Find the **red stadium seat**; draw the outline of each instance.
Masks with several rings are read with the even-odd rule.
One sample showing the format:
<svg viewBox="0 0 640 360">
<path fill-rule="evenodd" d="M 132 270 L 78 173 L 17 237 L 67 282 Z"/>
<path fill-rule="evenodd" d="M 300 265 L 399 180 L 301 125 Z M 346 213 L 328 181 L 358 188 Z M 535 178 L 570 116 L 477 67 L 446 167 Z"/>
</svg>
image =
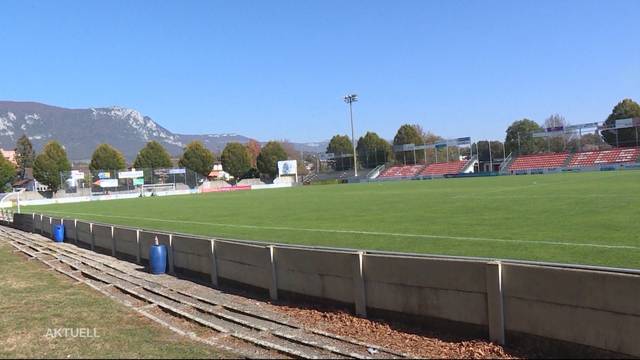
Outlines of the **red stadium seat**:
<svg viewBox="0 0 640 360">
<path fill-rule="evenodd" d="M 437 163 L 429 164 L 419 175 L 426 176 L 437 175 L 456 174 L 460 173 L 464 167 L 467 162 L 465 161 L 454 161 L 450 162 L 442 163 Z"/>
<path fill-rule="evenodd" d="M 569 156 L 569 153 L 548 153 L 546 154 L 526 155 L 517 157 L 509 166 L 509 170 L 523 170 L 547 168 L 563 167 Z"/>
<path fill-rule="evenodd" d="M 383 178 L 404 177 L 415 176 L 425 165 L 400 165 L 398 166 L 393 166 L 386 169 L 377 177 Z"/>
<path fill-rule="evenodd" d="M 595 166 L 605 164 L 621 163 L 636 162 L 640 156 L 640 148 L 627 148 L 625 149 L 619 148 L 617 149 L 598 151 L 593 151 L 578 153 L 574 154 L 574 155 L 570 162 L 569 167 L 582 167 Z"/>
</svg>

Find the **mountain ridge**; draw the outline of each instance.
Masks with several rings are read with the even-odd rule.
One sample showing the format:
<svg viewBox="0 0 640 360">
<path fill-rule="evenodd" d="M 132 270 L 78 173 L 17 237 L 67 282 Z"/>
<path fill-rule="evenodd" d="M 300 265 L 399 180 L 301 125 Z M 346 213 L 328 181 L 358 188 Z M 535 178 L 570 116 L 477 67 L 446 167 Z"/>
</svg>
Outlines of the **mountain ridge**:
<svg viewBox="0 0 640 360">
<path fill-rule="evenodd" d="M 149 141 L 154 140 L 160 142 L 172 156 L 178 156 L 186 144 L 195 140 L 202 141 L 207 148 L 219 154 L 228 142 L 246 143 L 253 138 L 242 135 L 230 133 L 218 134 L 183 134 L 175 133 L 160 125 L 151 118 L 134 109 L 117 106 L 105 107 L 92 107 L 84 109 L 71 109 L 30 101 L 0 101 L 0 146 L 5 149 L 12 149 L 20 136 L 25 133 L 32 142 L 36 151 L 40 150 L 47 141 L 58 140 L 66 149 L 70 160 L 75 161 L 89 160 L 96 146 L 102 143 L 107 143 L 119 149 L 128 160 L 132 160 L 140 149 Z M 315 152 L 324 152 L 328 141 L 310 143 L 292 143 L 296 151 Z"/>
</svg>

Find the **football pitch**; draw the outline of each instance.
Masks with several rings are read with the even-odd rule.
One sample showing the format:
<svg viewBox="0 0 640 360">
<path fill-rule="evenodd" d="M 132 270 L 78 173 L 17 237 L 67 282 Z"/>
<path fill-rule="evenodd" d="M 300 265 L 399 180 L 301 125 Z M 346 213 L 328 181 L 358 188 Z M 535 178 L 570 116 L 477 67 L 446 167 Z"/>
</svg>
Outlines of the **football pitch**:
<svg viewBox="0 0 640 360">
<path fill-rule="evenodd" d="M 411 181 L 340 185 L 310 186 L 280 189 L 89 202 L 24 208 L 26 211 L 114 224 L 219 237 L 273 242 L 361 249 L 545 261 L 633 268 L 640 269 L 640 171 L 601 172 Z"/>
</svg>

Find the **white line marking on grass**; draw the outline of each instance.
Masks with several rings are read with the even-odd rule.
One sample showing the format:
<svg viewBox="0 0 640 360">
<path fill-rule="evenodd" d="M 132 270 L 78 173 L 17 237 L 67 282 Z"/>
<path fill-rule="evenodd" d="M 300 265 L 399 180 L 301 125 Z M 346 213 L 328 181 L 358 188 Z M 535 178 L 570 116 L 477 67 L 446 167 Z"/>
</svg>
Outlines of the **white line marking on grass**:
<svg viewBox="0 0 640 360">
<path fill-rule="evenodd" d="M 465 241 L 493 242 L 512 243 L 521 243 L 538 244 L 558 246 L 571 246 L 610 249 L 640 250 L 640 247 L 627 245 L 611 245 L 584 243 L 580 243 L 553 241 L 543 241 L 512 239 L 504 239 L 473 237 L 421 234 L 415 234 L 383 232 L 351 230 L 329 229 L 301 228 L 276 226 L 245 225 L 237 224 L 214 223 L 184 220 L 176 220 L 114 215 L 63 212 L 59 211 L 48 211 L 49 213 L 75 215 L 82 215 L 96 217 L 131 219 L 147 221 L 210 226 L 240 228 L 254 229 L 314 232 L 367 235 L 400 237 L 434 239 L 441 239 Z"/>
</svg>

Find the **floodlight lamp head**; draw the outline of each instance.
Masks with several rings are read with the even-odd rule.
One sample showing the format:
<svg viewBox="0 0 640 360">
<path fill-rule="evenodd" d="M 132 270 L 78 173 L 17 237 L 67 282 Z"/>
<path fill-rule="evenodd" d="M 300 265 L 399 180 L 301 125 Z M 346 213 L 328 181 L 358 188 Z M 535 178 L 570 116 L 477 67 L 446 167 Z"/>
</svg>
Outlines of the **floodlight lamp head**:
<svg viewBox="0 0 640 360">
<path fill-rule="evenodd" d="M 347 95 L 344 97 L 344 101 L 347 103 L 357 102 L 357 94 L 349 94 L 351 95 Z"/>
</svg>

